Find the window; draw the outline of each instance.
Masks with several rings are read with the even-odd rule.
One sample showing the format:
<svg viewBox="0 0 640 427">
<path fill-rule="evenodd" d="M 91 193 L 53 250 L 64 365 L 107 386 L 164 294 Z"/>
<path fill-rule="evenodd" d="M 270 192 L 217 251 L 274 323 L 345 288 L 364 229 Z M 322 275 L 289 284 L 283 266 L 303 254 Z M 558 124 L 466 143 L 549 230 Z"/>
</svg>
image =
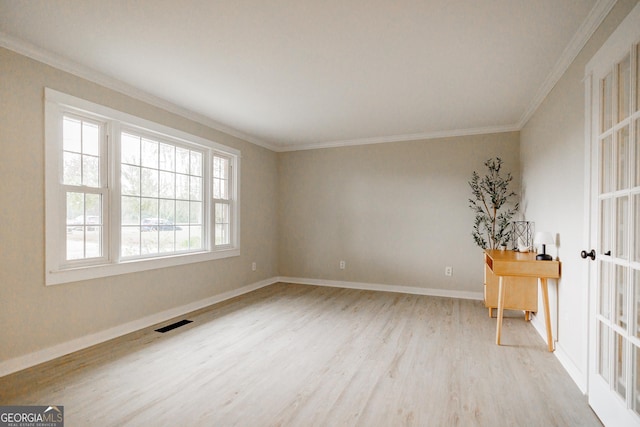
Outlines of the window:
<svg viewBox="0 0 640 427">
<path fill-rule="evenodd" d="M 231 159 L 220 154 L 214 154 L 213 159 L 213 195 L 215 218 L 215 228 L 214 232 L 216 245 L 229 245 L 231 242 L 230 236 L 231 224 L 231 213 L 230 184 L 229 174 Z"/>
<path fill-rule="evenodd" d="M 203 195 L 203 160 L 206 154 L 201 151 L 163 142 L 127 131 L 121 132 L 120 143 L 121 150 L 120 173 L 121 219 L 120 257 L 142 257 L 156 254 L 203 250 L 205 241 L 203 223 L 204 212 Z"/>
<path fill-rule="evenodd" d="M 107 195 L 106 181 L 104 123 L 67 114 L 62 117 L 62 183 L 66 221 L 66 261 L 94 259 L 104 260 L 106 254 L 103 223 L 105 202 Z"/>
<path fill-rule="evenodd" d="M 47 284 L 55 284 L 239 255 L 239 218 L 238 199 L 240 154 L 237 150 L 173 129 L 58 92 L 46 88 L 46 240 Z"/>
</svg>

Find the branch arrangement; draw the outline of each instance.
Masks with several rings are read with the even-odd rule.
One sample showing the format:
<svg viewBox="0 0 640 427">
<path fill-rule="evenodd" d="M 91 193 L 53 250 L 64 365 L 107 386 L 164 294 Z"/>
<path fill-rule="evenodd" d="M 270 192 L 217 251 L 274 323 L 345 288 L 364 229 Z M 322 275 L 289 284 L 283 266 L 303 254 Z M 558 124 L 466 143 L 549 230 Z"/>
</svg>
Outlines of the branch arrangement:
<svg viewBox="0 0 640 427">
<path fill-rule="evenodd" d="M 469 198 L 469 206 L 475 213 L 474 225 L 472 235 L 477 245 L 484 249 L 494 249 L 507 244 L 511 237 L 510 223 L 512 218 L 519 208 L 519 203 L 511 203 L 518 197 L 515 192 L 508 189 L 513 178 L 511 174 L 501 175 L 500 171 L 503 163 L 500 158 L 488 159 L 484 164 L 488 170 L 487 174 L 481 178 L 477 171 L 473 172 L 471 181 L 468 181 L 474 198 Z"/>
</svg>

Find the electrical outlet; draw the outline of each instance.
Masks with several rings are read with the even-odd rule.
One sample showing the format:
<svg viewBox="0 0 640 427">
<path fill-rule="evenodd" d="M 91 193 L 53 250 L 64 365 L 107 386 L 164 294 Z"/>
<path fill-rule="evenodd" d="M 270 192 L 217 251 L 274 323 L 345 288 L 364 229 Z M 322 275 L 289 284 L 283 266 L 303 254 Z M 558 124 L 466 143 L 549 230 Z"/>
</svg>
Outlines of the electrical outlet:
<svg viewBox="0 0 640 427">
<path fill-rule="evenodd" d="M 252 262 L 252 263 L 251 267 L 252 271 L 256 271 L 257 270 L 257 266 L 256 262 Z"/>
<path fill-rule="evenodd" d="M 342 270 L 346 269 L 346 262 L 343 260 L 341 260 L 339 264 L 339 268 Z"/>
<path fill-rule="evenodd" d="M 449 276 L 449 277 L 453 275 L 453 271 L 451 266 L 446 266 L 445 269 L 445 276 Z"/>
</svg>

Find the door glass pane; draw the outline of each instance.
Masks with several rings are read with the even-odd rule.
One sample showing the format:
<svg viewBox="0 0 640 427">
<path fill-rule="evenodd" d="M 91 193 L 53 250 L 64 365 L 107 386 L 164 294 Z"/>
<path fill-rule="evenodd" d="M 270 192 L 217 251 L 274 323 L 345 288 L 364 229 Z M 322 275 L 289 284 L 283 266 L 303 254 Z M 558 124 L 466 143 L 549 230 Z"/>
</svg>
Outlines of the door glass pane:
<svg viewBox="0 0 640 427">
<path fill-rule="evenodd" d="M 633 209 L 635 237 L 633 240 L 634 246 L 634 259 L 636 262 L 640 262 L 640 201 L 640 194 L 636 194 L 634 197 L 634 209 Z"/>
<path fill-rule="evenodd" d="M 618 123 L 629 116 L 630 106 L 630 67 L 630 57 L 628 54 L 623 61 L 618 66 Z"/>
<path fill-rule="evenodd" d="M 612 75 L 610 72 L 601 82 L 601 133 L 612 127 Z"/>
<path fill-rule="evenodd" d="M 612 210 L 611 212 L 612 200 L 610 199 L 605 199 L 600 201 L 600 215 L 599 234 L 600 238 L 598 242 L 600 246 L 598 252 L 604 254 L 610 252 L 612 248 L 611 227 L 611 218 Z"/>
<path fill-rule="evenodd" d="M 626 400 L 626 371 L 627 367 L 626 364 L 626 341 L 623 336 L 617 333 L 614 333 L 614 379 L 615 377 L 614 389 L 622 398 Z"/>
<path fill-rule="evenodd" d="M 600 261 L 599 300 L 599 314 L 606 318 L 610 320 L 611 309 L 610 298 L 610 291 L 611 287 L 610 282 L 610 264 L 606 262 Z"/>
<path fill-rule="evenodd" d="M 609 356 L 610 340 L 610 330 L 603 322 L 598 322 L 599 327 L 598 330 L 598 344 L 599 342 L 598 350 L 599 348 L 598 357 L 598 372 L 602 377 L 609 385 L 610 381 L 610 360 Z"/>
<path fill-rule="evenodd" d="M 636 47 L 636 102 L 636 111 L 640 111 L 640 45 L 639 43 Z"/>
<path fill-rule="evenodd" d="M 616 220 L 616 231 L 615 235 L 616 243 L 616 257 L 626 259 L 628 258 L 628 236 L 629 232 L 628 215 L 628 196 L 616 198 L 616 212 L 615 216 Z"/>
<path fill-rule="evenodd" d="M 613 155 L 612 137 L 609 136 L 601 140 L 600 145 L 600 194 L 611 192 L 613 188 L 611 180 L 612 179 L 611 174 Z"/>
<path fill-rule="evenodd" d="M 640 186 L 640 118 L 636 122 L 635 153 L 636 151 L 635 166 L 636 171 L 635 176 L 636 178 L 634 184 L 636 187 Z M 638 89 L 638 93 L 640 93 L 640 89 Z"/>
<path fill-rule="evenodd" d="M 634 301 L 633 308 L 635 311 L 634 317 L 635 325 L 634 330 L 635 328 L 635 336 L 640 338 L 640 270 L 635 270 L 633 273 L 633 288 L 634 290 L 633 295 Z"/>
<path fill-rule="evenodd" d="M 627 300 L 628 278 L 628 270 L 625 266 L 616 265 L 615 270 L 615 302 L 616 324 L 626 330 L 628 322 L 627 309 Z"/>
<path fill-rule="evenodd" d="M 628 188 L 629 184 L 629 127 L 626 126 L 617 132 L 616 155 L 616 189 L 619 190 Z"/>
<path fill-rule="evenodd" d="M 633 348 L 633 363 L 632 367 L 633 371 L 632 379 L 633 387 L 633 399 L 632 408 L 636 413 L 640 415 L 640 349 L 634 345 Z"/>
</svg>

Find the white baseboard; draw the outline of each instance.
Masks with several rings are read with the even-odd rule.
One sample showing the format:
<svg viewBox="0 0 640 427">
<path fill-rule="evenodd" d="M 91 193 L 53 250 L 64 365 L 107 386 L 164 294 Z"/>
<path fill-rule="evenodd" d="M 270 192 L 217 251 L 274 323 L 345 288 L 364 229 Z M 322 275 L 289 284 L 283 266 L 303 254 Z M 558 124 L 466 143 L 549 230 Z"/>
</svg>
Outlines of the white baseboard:
<svg viewBox="0 0 640 427">
<path fill-rule="evenodd" d="M 579 369 L 559 342 L 554 340 L 554 354 L 566 371 L 583 394 L 587 394 L 587 375 Z M 546 328 L 543 319 L 538 319 L 538 317 L 542 318 L 542 316 L 533 315 L 530 323 L 546 343 L 547 339 L 546 332 Z"/>
<path fill-rule="evenodd" d="M 277 281 L 288 283 L 292 283 L 308 285 L 312 285 L 353 289 L 377 291 L 423 295 L 476 300 L 483 300 L 484 296 L 482 292 L 474 292 L 427 288 L 421 288 L 409 286 L 405 286 L 381 284 L 357 282 L 338 281 L 292 277 L 286 277 L 280 276 Z"/>
<path fill-rule="evenodd" d="M 279 277 L 273 277 L 207 298 L 147 316 L 143 318 L 113 327 L 109 329 L 85 336 L 15 358 L 0 362 L 0 377 L 22 370 L 89 347 L 166 321 L 206 307 L 247 293 L 278 282 Z"/>
<path fill-rule="evenodd" d="M 546 330 L 544 322 L 543 314 L 541 312 L 539 317 L 538 315 L 539 314 L 535 312 L 531 314 L 530 323 L 546 343 L 547 338 L 546 335 Z"/>
<path fill-rule="evenodd" d="M 587 386 L 587 375 L 583 372 L 577 366 L 560 344 L 559 342 L 556 342 L 556 346 L 554 354 L 564 368 L 578 387 L 582 393 L 586 395 L 588 391 Z"/>
</svg>

